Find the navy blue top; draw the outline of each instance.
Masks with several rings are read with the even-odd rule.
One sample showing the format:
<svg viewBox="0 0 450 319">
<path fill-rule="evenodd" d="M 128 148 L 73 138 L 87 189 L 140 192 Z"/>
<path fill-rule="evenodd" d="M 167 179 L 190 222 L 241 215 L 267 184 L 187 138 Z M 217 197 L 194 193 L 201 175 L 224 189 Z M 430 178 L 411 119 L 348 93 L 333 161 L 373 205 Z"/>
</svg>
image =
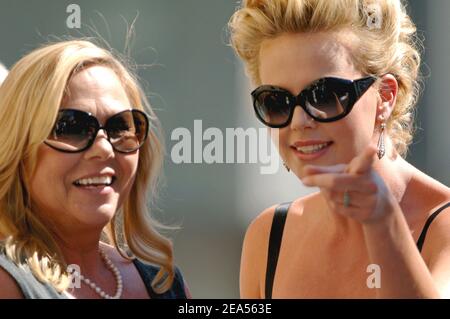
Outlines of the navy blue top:
<svg viewBox="0 0 450 319">
<path fill-rule="evenodd" d="M 184 280 L 180 271 L 176 266 L 175 271 L 175 275 L 174 280 L 172 286 L 169 290 L 162 294 L 158 294 L 152 289 L 151 283 L 154 278 L 159 270 L 157 267 L 149 265 L 143 263 L 137 259 L 134 259 L 133 262 L 142 278 L 146 287 L 151 299 L 185 299 L 187 298 L 185 290 Z"/>
</svg>

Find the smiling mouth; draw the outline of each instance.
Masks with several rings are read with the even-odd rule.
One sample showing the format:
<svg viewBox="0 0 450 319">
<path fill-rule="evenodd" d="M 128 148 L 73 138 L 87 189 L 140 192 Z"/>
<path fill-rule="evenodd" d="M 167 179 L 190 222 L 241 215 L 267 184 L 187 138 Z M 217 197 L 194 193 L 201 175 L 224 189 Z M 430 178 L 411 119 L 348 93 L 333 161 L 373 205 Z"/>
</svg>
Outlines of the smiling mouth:
<svg viewBox="0 0 450 319">
<path fill-rule="evenodd" d="M 296 146 L 291 146 L 291 148 L 292 148 L 299 152 L 303 154 L 313 154 L 319 152 L 332 144 L 334 142 L 324 142 L 326 143 L 315 144 L 304 146 L 294 147 Z"/>
<path fill-rule="evenodd" d="M 98 176 L 100 177 L 95 177 L 79 179 L 74 182 L 73 181 L 73 185 L 77 187 L 101 187 L 110 186 L 115 182 L 116 178 L 115 176 Z"/>
</svg>

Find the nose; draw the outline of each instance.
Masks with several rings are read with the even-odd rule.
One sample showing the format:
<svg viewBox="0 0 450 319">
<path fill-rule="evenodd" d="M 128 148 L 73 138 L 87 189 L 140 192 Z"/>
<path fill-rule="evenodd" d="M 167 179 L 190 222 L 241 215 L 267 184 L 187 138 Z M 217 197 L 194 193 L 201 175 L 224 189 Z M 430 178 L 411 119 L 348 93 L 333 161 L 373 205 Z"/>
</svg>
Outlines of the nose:
<svg viewBox="0 0 450 319">
<path fill-rule="evenodd" d="M 98 132 L 96 137 L 92 145 L 86 150 L 85 154 L 85 158 L 88 159 L 97 158 L 101 160 L 106 160 L 114 156 L 114 150 L 110 142 L 108 141 L 106 133 L 104 129 L 100 129 Z"/>
<path fill-rule="evenodd" d="M 301 107 L 297 105 L 294 109 L 293 112 L 292 120 L 291 121 L 290 126 L 292 130 L 297 130 L 307 128 L 314 128 L 316 124 L 315 125 L 314 119 L 307 114 Z"/>
</svg>

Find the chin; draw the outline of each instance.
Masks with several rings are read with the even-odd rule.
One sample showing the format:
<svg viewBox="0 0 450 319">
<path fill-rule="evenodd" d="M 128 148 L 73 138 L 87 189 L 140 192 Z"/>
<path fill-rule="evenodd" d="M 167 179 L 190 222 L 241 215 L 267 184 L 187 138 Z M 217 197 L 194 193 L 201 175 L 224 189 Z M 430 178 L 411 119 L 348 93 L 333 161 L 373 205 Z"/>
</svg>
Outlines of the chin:
<svg viewBox="0 0 450 319">
<path fill-rule="evenodd" d="M 82 215 L 78 213 L 76 218 L 80 220 L 85 224 L 100 226 L 104 226 L 110 222 L 114 216 L 116 211 L 116 205 L 104 204 L 105 205 L 94 207 L 84 207 Z"/>
</svg>

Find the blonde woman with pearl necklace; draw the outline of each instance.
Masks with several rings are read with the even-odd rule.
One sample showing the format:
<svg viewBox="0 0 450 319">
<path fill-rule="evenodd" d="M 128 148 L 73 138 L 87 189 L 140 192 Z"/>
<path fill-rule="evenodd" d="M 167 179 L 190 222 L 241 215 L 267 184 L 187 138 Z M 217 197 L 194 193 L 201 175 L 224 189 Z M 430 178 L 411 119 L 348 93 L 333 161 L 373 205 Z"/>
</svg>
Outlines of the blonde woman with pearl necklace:
<svg viewBox="0 0 450 319">
<path fill-rule="evenodd" d="M 111 299 L 134 298 L 187 298 L 189 294 L 180 271 L 174 264 L 172 243 L 158 232 L 155 221 L 150 217 L 147 194 L 155 194 L 163 157 L 158 121 L 133 75 L 109 52 L 88 41 L 74 40 L 50 44 L 33 51 L 14 65 L 0 89 L 0 238 L 0 298 L 100 298 Z"/>
</svg>

